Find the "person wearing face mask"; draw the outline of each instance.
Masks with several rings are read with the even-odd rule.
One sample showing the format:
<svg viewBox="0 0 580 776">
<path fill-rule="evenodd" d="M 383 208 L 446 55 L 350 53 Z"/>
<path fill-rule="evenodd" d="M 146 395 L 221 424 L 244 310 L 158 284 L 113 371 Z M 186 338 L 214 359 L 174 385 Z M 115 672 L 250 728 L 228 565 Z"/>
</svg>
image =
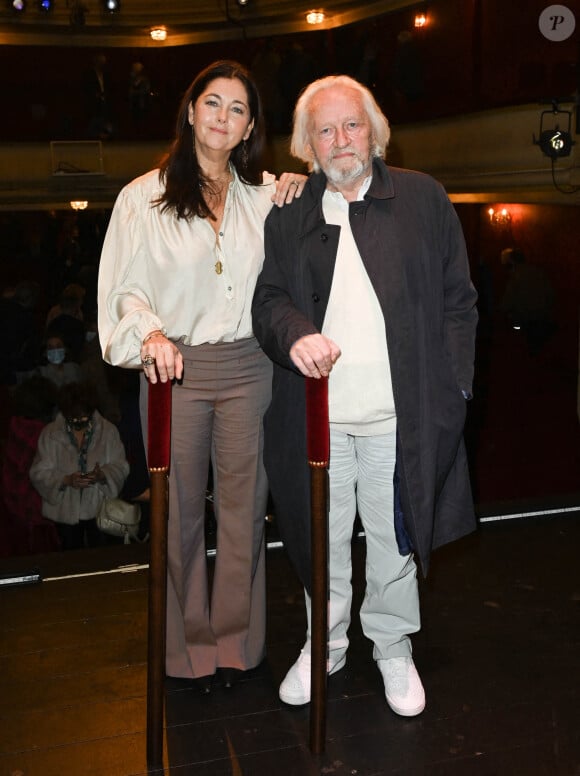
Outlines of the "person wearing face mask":
<svg viewBox="0 0 580 776">
<path fill-rule="evenodd" d="M 79 364 L 73 361 L 68 360 L 67 355 L 67 349 L 61 335 L 57 332 L 47 333 L 45 354 L 47 363 L 38 367 L 38 374 L 50 380 L 58 388 L 72 382 L 78 382 L 81 378 L 81 372 Z"/>
<path fill-rule="evenodd" d="M 85 339 L 86 328 L 83 311 L 83 305 L 86 294 L 85 289 L 78 284 L 70 284 L 63 291 L 60 297 L 60 302 L 52 308 L 47 315 L 46 330 L 50 332 L 58 332 L 65 343 L 69 355 L 74 361 L 78 361 L 80 352 Z"/>
<path fill-rule="evenodd" d="M 61 388 L 57 401 L 59 411 L 55 420 L 46 426 L 40 434 L 37 450 L 30 471 L 30 480 L 42 498 L 42 515 L 55 522 L 63 550 L 102 545 L 103 539 L 96 525 L 96 517 L 104 499 L 117 497 L 130 470 L 119 434 L 114 425 L 102 417 L 95 407 L 95 398 L 89 385 L 78 383 L 71 383 Z"/>
</svg>

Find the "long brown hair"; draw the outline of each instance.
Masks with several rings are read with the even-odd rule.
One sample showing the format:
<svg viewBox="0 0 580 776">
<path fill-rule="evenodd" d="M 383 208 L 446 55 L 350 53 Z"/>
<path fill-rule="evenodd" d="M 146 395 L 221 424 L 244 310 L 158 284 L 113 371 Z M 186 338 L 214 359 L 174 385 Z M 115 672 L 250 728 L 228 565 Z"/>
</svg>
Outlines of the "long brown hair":
<svg viewBox="0 0 580 776">
<path fill-rule="evenodd" d="M 250 115 L 255 124 L 248 139 L 239 143 L 231 152 L 230 161 L 242 181 L 247 184 L 257 185 L 262 183 L 262 160 L 264 145 L 264 128 L 261 102 L 257 86 L 247 70 L 239 63 L 228 59 L 214 62 L 197 75 L 184 94 L 177 115 L 175 138 L 167 154 L 160 164 L 160 175 L 165 187 L 164 192 L 153 204 L 162 206 L 162 211 L 173 210 L 178 218 L 190 219 L 196 217 L 215 219 L 204 198 L 202 188 L 205 181 L 196 156 L 192 139 L 192 130 L 189 120 L 189 104 L 194 104 L 211 82 L 218 78 L 237 79 L 243 84 L 247 92 Z"/>
</svg>

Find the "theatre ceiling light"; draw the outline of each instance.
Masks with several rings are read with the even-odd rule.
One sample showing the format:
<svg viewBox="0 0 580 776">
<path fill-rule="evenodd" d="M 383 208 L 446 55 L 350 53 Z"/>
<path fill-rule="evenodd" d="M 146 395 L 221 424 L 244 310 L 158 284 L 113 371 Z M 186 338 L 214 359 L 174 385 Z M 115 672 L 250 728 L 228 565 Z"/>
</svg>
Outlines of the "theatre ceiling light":
<svg viewBox="0 0 580 776">
<path fill-rule="evenodd" d="M 14 10 L 18 12 L 21 12 L 25 10 L 25 6 L 26 6 L 25 0 L 12 0 L 11 5 Z"/>
<path fill-rule="evenodd" d="M 84 201 L 77 200 L 75 201 L 70 201 L 70 205 L 72 209 L 76 211 L 83 210 L 87 209 L 88 205 L 88 201 L 84 200 Z"/>
<path fill-rule="evenodd" d="M 106 12 L 111 13 L 116 13 L 120 11 L 120 0 L 103 0 L 104 7 Z"/>
<path fill-rule="evenodd" d="M 38 4 L 39 10 L 43 11 L 44 12 L 48 12 L 52 11 L 54 7 L 54 3 L 53 0 L 38 0 Z"/>
<path fill-rule="evenodd" d="M 162 27 L 158 27 L 151 29 L 150 34 L 151 38 L 155 41 L 162 41 L 166 40 L 167 36 L 167 32 L 166 28 Z"/>
<path fill-rule="evenodd" d="M 324 23 L 325 17 L 325 12 L 321 11 L 312 10 L 307 12 L 306 16 L 306 20 L 308 24 L 315 25 Z"/>
<path fill-rule="evenodd" d="M 428 16 L 424 13 L 417 13 L 414 18 L 414 24 L 415 28 L 422 28 L 426 26 L 428 22 Z"/>
</svg>

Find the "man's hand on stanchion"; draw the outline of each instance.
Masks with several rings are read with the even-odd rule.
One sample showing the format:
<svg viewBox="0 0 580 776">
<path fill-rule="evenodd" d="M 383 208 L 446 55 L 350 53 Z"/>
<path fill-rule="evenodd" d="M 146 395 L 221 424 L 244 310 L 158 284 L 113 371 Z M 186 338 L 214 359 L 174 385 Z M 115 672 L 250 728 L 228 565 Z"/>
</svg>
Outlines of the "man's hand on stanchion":
<svg viewBox="0 0 580 776">
<path fill-rule="evenodd" d="M 295 365 L 304 376 L 318 379 L 328 376 L 334 364 L 341 355 L 340 349 L 336 343 L 324 335 L 317 333 L 303 336 L 295 342 L 290 350 L 290 357 Z"/>
</svg>

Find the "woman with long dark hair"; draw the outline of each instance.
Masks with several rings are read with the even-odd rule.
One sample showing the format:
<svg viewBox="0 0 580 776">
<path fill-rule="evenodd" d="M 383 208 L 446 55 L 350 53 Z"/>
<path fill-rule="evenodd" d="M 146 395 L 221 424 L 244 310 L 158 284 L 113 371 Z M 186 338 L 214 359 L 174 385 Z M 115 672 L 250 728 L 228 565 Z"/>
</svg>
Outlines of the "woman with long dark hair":
<svg viewBox="0 0 580 776">
<path fill-rule="evenodd" d="M 268 488 L 262 462 L 262 417 L 270 401 L 271 365 L 253 337 L 250 308 L 255 285 L 263 260 L 263 224 L 274 200 L 279 206 L 301 191 L 305 177 L 284 173 L 277 191 L 274 177 L 262 174 L 261 160 L 264 136 L 260 98 L 250 74 L 236 62 L 220 61 L 203 70 L 185 92 L 178 114 L 175 140 L 161 166 L 125 186 L 114 207 L 101 258 L 99 285 L 99 329 L 105 361 L 119 366 L 142 368 L 142 417 L 146 416 L 147 381 L 174 380 L 168 547 L 168 600 L 166 670 L 169 676 L 199 679 L 202 691 L 209 691 L 215 672 L 220 669 L 227 687 L 238 672 L 258 666 L 265 652 L 264 520 Z M 210 458 L 212 463 L 217 550 L 212 588 L 209 593 L 204 534 L 205 496 Z"/>
</svg>

